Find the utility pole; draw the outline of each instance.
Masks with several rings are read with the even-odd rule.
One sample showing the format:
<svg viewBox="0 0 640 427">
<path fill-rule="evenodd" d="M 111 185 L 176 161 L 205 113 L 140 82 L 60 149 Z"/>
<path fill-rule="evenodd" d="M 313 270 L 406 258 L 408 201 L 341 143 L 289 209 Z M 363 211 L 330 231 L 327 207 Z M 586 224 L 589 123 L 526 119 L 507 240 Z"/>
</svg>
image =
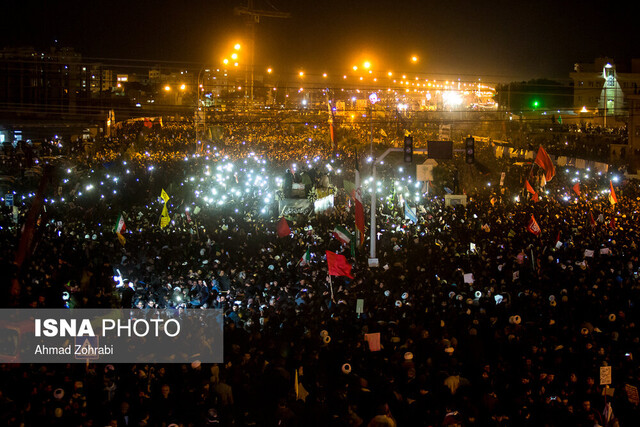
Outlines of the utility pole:
<svg viewBox="0 0 640 427">
<path fill-rule="evenodd" d="M 202 74 L 206 67 L 207 66 L 203 65 L 200 70 L 197 77 L 196 84 L 196 94 L 197 92 L 196 103 L 195 115 L 194 119 L 195 121 L 196 143 L 195 152 L 198 153 L 202 152 L 204 148 L 202 142 L 203 136 L 206 129 L 206 109 L 201 103 L 201 91 L 203 91 L 205 86 L 204 80 L 201 81 Z M 199 87 L 202 83 L 202 89 Z"/>
<path fill-rule="evenodd" d="M 285 19 L 291 17 L 290 13 L 273 10 L 259 10 L 254 8 L 253 0 L 247 0 L 247 6 L 235 7 L 234 10 L 235 14 L 245 16 L 249 34 L 250 56 L 249 73 L 250 71 L 250 99 L 253 104 L 254 92 L 254 71 L 255 49 L 255 27 L 260 21 L 260 17 L 281 18 Z"/>
<path fill-rule="evenodd" d="M 370 253 L 368 261 L 369 267 L 379 267 L 379 262 L 377 256 L 376 245 L 377 233 L 376 214 L 377 209 L 376 204 L 377 204 L 376 187 L 376 165 L 381 163 L 386 156 L 392 152 L 404 152 L 403 148 L 388 148 L 381 156 L 376 159 L 373 159 L 372 164 L 372 177 L 373 179 L 372 184 L 370 214 Z M 425 149 L 413 149 L 413 153 L 427 154 L 429 150 Z"/>
</svg>

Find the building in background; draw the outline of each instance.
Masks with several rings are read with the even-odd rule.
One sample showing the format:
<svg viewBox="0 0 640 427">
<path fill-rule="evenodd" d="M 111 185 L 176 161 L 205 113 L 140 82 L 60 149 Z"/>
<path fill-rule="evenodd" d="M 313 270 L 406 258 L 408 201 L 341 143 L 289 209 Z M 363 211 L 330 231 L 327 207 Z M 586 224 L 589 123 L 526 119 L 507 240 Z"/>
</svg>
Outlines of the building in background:
<svg viewBox="0 0 640 427">
<path fill-rule="evenodd" d="M 609 119 L 609 125 L 613 125 L 615 118 L 625 117 L 629 114 L 627 98 L 631 95 L 638 94 L 638 89 L 640 85 L 640 59 L 633 59 L 630 64 L 616 64 L 614 60 L 605 57 L 598 58 L 592 63 L 579 63 L 574 65 L 574 72 L 570 73 L 574 88 L 573 105 L 574 109 L 583 113 L 588 113 L 603 120 L 598 123 L 606 126 Z"/>
<path fill-rule="evenodd" d="M 0 51 L 0 98 L 3 102 L 0 106 L 0 115 L 30 115 L 49 116 L 71 114 L 76 113 L 80 107 L 87 105 L 91 92 L 91 71 L 82 61 L 82 56 L 71 48 L 52 47 L 49 52 L 39 52 L 29 46 L 19 48 L 5 48 Z"/>
</svg>

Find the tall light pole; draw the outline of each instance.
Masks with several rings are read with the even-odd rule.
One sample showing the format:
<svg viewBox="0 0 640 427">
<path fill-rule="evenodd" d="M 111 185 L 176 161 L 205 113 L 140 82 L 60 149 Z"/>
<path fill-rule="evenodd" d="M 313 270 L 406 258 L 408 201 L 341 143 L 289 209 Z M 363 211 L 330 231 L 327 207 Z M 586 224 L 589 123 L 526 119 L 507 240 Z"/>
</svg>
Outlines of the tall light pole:
<svg viewBox="0 0 640 427">
<path fill-rule="evenodd" d="M 205 69 L 206 65 L 203 65 L 200 70 L 198 74 L 196 85 L 196 91 L 197 91 L 195 115 L 194 119 L 195 121 L 196 145 L 195 149 L 196 153 L 200 151 L 202 142 L 201 141 L 202 130 L 206 127 L 206 113 L 203 108 L 201 114 L 201 106 L 200 95 L 203 90 L 204 92 L 204 83 L 201 83 L 201 78 L 202 74 Z"/>
<path fill-rule="evenodd" d="M 376 164 L 381 162 L 390 152 L 402 152 L 403 148 L 388 148 L 380 157 L 372 161 L 372 179 L 371 204 L 370 227 L 370 256 L 368 262 L 369 267 L 378 267 L 379 263 L 377 256 L 376 245 L 377 232 L 376 215 L 376 204 L 377 200 L 376 193 L 376 189 L 377 185 L 376 180 Z M 413 152 L 416 153 L 426 154 L 428 153 L 427 149 L 415 149 L 414 147 Z"/>
<path fill-rule="evenodd" d="M 608 101 L 607 96 L 607 88 L 609 85 L 609 78 L 611 74 L 611 69 L 613 68 L 611 64 L 607 63 L 604 67 L 603 73 L 604 75 L 605 80 L 604 85 L 604 102 L 603 104 L 604 108 L 603 125 L 606 129 L 607 115 L 607 105 Z"/>
</svg>

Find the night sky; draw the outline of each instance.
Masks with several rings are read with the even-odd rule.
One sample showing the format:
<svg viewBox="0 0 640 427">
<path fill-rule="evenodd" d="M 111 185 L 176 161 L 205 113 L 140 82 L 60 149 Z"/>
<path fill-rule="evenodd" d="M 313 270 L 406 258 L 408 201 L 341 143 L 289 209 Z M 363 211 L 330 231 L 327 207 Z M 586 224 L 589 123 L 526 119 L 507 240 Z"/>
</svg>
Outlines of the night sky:
<svg viewBox="0 0 640 427">
<path fill-rule="evenodd" d="M 423 0 L 386 1 L 382 0 L 357 1 L 341 0 L 255 0 L 256 7 L 270 10 L 271 4 L 293 16 L 289 19 L 263 18 L 257 29 L 256 66 L 294 73 L 301 69 L 310 74 L 323 72 L 344 74 L 354 65 L 370 58 L 374 70 L 401 73 L 421 72 L 438 77 L 482 78 L 487 81 L 509 81 L 543 77 L 567 80 L 575 62 L 592 62 L 595 57 L 608 56 L 620 64 L 640 56 L 640 33 L 633 30 L 639 7 L 627 8 L 599 2 L 490 0 L 479 2 L 453 0 L 438 2 Z M 58 45 L 71 46 L 88 58 L 133 59 L 194 63 L 218 63 L 236 40 L 242 40 L 244 28 L 242 18 L 233 14 L 233 7 L 245 5 L 247 0 L 194 0 L 174 1 L 124 0 L 103 1 L 63 1 L 5 0 L 0 28 L 2 44 L 9 46 L 31 46 L 44 50 L 58 40 Z M 412 54 L 421 58 L 417 64 L 412 64 L 409 59 Z"/>
</svg>

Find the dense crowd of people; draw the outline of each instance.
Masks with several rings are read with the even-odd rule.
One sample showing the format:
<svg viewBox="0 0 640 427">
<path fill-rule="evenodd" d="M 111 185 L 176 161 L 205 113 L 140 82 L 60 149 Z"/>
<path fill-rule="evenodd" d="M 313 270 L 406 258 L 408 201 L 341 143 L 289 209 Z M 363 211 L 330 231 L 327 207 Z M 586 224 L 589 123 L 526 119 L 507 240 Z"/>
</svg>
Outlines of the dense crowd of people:
<svg viewBox="0 0 640 427">
<path fill-rule="evenodd" d="M 210 177 L 204 171 L 235 162 L 226 182 L 243 185 L 249 172 L 241 168 L 250 153 L 267 164 L 261 175 L 271 182 L 294 162 L 311 172 L 316 185 L 327 163 L 351 178 L 355 164 L 349 153 L 333 154 L 318 128 L 302 123 L 276 130 L 267 125 L 229 128 L 212 151 L 194 159 L 184 141 L 193 137 L 185 128 L 168 125 L 148 131 L 134 126 L 100 149 L 105 155 L 89 163 L 81 158 L 60 158 L 41 222 L 32 254 L 20 268 L 13 264 L 28 203 L 16 224 L 7 207 L 0 222 L 3 302 L 13 307 L 135 307 L 147 309 L 221 309 L 225 314 L 223 364 L 136 364 L 0 365 L 0 421 L 3 425 L 118 426 L 204 426 L 208 425 L 325 426 L 594 426 L 631 425 L 638 416 L 640 333 L 638 328 L 640 184 L 632 180 L 615 184 L 619 202 L 612 206 L 605 193 L 614 177 L 561 169 L 545 188 L 537 188 L 542 201 L 533 203 L 521 188 L 522 176 L 509 176 L 502 187 L 497 184 L 501 170 L 522 174 L 502 163 L 492 172 L 494 185 L 467 190 L 467 206 L 445 206 L 445 184 L 433 182 L 428 194 L 402 177 L 407 199 L 415 209 L 419 222 L 408 221 L 394 182 L 402 179 L 396 171 L 385 176 L 378 212 L 378 268 L 367 267 L 368 241 L 351 256 L 350 248 L 331 235 L 338 224 L 354 231 L 353 202 L 343 189 L 333 210 L 319 215 L 288 217 L 291 234 L 280 238 L 277 231 L 278 212 L 273 198 L 268 212 L 262 212 L 265 194 L 253 187 L 235 199 L 227 186 L 228 202 L 206 204 L 197 193 Z M 345 255 L 353 267 L 353 278 L 328 275 L 326 250 Z M 163 229 L 158 223 L 161 207 L 157 200 L 163 188 L 170 196 L 171 223 Z M 111 230 L 118 214 L 125 212 L 125 244 L 121 244 Z M 612 366 L 612 386 L 600 385 L 601 366 Z M 144 140 L 132 156 L 128 142 L 143 133 Z M 533 214 L 542 233 L 535 235 L 526 228 Z M 104 181 L 99 193 L 88 188 Z M 312 260 L 299 262 L 308 249 Z M 579 181 L 580 196 L 571 188 Z"/>
</svg>

